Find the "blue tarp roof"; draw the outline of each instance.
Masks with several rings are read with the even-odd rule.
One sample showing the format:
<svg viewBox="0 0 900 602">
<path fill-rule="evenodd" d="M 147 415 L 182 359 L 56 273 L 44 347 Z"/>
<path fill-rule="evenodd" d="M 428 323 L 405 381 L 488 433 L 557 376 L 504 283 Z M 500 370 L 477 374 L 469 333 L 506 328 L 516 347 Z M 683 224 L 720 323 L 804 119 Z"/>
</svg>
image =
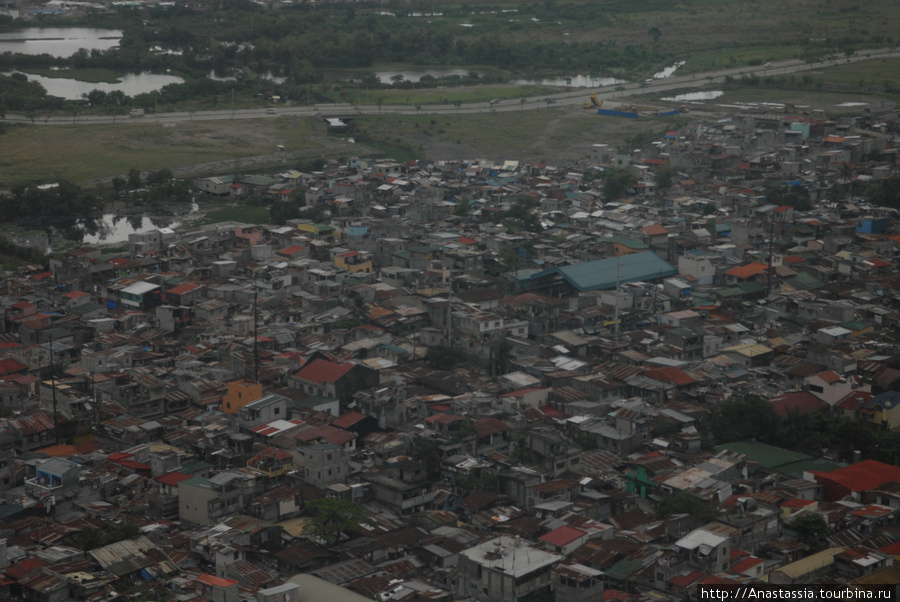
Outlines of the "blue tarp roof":
<svg viewBox="0 0 900 602">
<path fill-rule="evenodd" d="M 641 252 L 610 258 L 545 270 L 532 275 L 532 280 L 558 273 L 577 290 L 582 291 L 615 289 L 618 271 L 619 283 L 624 283 L 668 277 L 677 274 L 677 269 L 652 252 Z"/>
</svg>

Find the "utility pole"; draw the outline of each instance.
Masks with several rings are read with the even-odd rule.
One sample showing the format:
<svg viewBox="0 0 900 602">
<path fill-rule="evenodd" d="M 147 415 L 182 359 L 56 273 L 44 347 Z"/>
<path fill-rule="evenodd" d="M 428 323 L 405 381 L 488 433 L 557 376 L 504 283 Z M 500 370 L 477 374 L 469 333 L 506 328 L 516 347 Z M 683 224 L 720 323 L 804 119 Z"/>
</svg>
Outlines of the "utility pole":
<svg viewBox="0 0 900 602">
<path fill-rule="evenodd" d="M 771 220 L 768 250 L 768 261 L 767 278 L 766 299 L 768 300 L 771 295 L 772 277 L 773 257 L 774 227 L 775 226 L 774 213 L 772 213 L 770 218 Z"/>
<path fill-rule="evenodd" d="M 620 256 L 618 250 L 615 251 L 617 263 L 615 297 L 615 340 L 618 341 L 619 337 L 619 321 L 620 317 L 619 310 L 619 298 L 620 276 Z"/>
<path fill-rule="evenodd" d="M 448 286 L 447 309 L 447 336 L 448 348 L 453 348 L 452 323 L 452 305 L 451 301 L 452 293 L 452 269 L 448 273 Z"/>
<path fill-rule="evenodd" d="M 53 415 L 54 427 L 55 443 L 59 445 L 59 430 L 57 410 L 56 385 L 55 382 L 54 356 L 53 339 L 52 332 L 51 331 L 50 338 L 50 362 L 51 384 Z"/>
<path fill-rule="evenodd" d="M 258 298 L 257 273 L 254 269 L 254 277 L 253 281 L 254 293 L 254 300 L 253 304 L 254 312 L 253 316 L 254 320 L 254 342 L 253 346 L 254 364 L 254 381 L 258 383 L 259 381 L 258 373 L 259 369 L 258 334 Z"/>
</svg>

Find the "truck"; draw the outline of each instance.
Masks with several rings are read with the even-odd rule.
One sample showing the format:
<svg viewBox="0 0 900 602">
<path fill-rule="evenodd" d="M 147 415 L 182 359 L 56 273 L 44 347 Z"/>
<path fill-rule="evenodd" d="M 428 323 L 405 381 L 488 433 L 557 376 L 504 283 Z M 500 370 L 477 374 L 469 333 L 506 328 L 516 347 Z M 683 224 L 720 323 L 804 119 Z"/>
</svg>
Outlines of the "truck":
<svg viewBox="0 0 900 602">
<path fill-rule="evenodd" d="M 129 117 L 143 117 L 146 111 L 142 108 L 135 108 L 137 109 L 132 109 L 129 114 Z"/>
<path fill-rule="evenodd" d="M 602 101 L 599 100 L 593 92 L 589 97 L 589 100 L 584 102 L 583 108 L 585 109 L 598 108 L 602 106 Z"/>
</svg>

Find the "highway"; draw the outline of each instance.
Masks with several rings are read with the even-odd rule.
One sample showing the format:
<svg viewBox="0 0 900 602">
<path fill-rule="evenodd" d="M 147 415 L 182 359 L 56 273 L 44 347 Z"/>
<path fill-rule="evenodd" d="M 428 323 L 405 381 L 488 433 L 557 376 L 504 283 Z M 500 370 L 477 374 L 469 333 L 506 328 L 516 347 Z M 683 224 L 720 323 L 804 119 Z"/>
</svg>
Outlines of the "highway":
<svg viewBox="0 0 900 602">
<path fill-rule="evenodd" d="M 335 104 L 280 106 L 273 112 L 271 108 L 185 112 L 147 113 L 141 117 L 101 115 L 39 116 L 33 122 L 35 126 L 96 125 L 145 122 L 168 123 L 191 121 L 217 121 L 235 119 L 273 119 L 285 116 L 310 117 L 349 117 L 357 115 L 398 114 L 467 114 L 504 111 L 537 110 L 557 106 L 582 105 L 592 92 L 602 102 L 648 93 L 670 92 L 724 83 L 727 76 L 737 79 L 742 76 L 754 74 L 758 76 L 779 75 L 817 70 L 827 66 L 871 60 L 900 57 L 900 50 L 889 48 L 860 50 L 850 57 L 842 56 L 811 63 L 796 59 L 770 63 L 770 66 L 738 67 L 691 75 L 677 75 L 645 82 L 611 85 L 599 88 L 579 88 L 545 96 L 521 99 L 500 99 L 496 103 L 484 102 L 463 104 L 458 107 L 451 105 L 422 105 L 419 109 L 410 105 L 367 105 Z M 5 121 L 32 124 L 31 118 L 20 115 L 7 115 Z"/>
</svg>

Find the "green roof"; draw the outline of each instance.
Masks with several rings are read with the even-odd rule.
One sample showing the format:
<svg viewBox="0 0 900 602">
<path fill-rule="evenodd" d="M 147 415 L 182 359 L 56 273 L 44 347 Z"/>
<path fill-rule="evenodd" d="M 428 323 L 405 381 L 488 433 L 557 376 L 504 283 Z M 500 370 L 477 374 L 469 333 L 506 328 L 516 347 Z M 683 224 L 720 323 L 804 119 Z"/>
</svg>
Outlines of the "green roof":
<svg viewBox="0 0 900 602">
<path fill-rule="evenodd" d="M 785 279 L 785 282 L 796 290 L 809 290 L 822 287 L 824 283 L 816 277 L 811 274 L 803 272 L 799 272 L 795 276 Z"/>
<path fill-rule="evenodd" d="M 810 455 L 771 445 L 754 441 L 745 440 L 728 443 L 716 447 L 717 451 L 725 450 L 746 455 L 749 461 L 757 463 L 770 470 L 774 470 L 787 465 L 801 461 L 817 460 Z"/>
<path fill-rule="evenodd" d="M 81 315 L 96 311 L 104 307 L 93 302 L 89 302 L 77 306 L 71 307 L 68 311 L 72 313 L 77 315 Z"/>
<path fill-rule="evenodd" d="M 800 479 L 803 478 L 804 473 L 812 471 L 830 472 L 839 468 L 846 466 L 846 464 L 818 458 L 802 460 L 781 466 L 776 470 L 781 473 Z"/>
<path fill-rule="evenodd" d="M 619 244 L 635 250 L 646 250 L 649 248 L 647 244 L 641 240 L 627 237 L 605 237 L 597 240 L 598 243 L 604 243 Z"/>
<path fill-rule="evenodd" d="M 763 287 L 754 281 L 740 283 L 719 291 L 717 291 L 717 295 L 724 298 L 756 294 L 764 291 Z"/>
<path fill-rule="evenodd" d="M 642 559 L 628 559 L 626 558 L 614 564 L 605 571 L 606 577 L 618 581 L 623 581 L 638 571 L 644 568 L 645 565 Z"/>
<path fill-rule="evenodd" d="M 698 332 L 692 329 L 684 327 L 678 327 L 667 331 L 676 336 L 687 337 L 691 337 L 695 336 L 699 334 Z"/>
<path fill-rule="evenodd" d="M 265 176 L 256 175 L 254 176 L 249 176 L 241 179 L 241 183 L 246 184 L 258 186 L 268 186 L 273 184 L 277 182 L 276 179 Z"/>
<path fill-rule="evenodd" d="M 592 261 L 545 270 L 532 275 L 530 280 L 534 280 L 559 274 L 578 291 L 604 290 L 615 289 L 617 279 L 622 283 L 663 278 L 677 274 L 677 270 L 654 253 L 649 251 Z"/>
<path fill-rule="evenodd" d="M 212 484 L 207 478 L 201 477 L 196 477 L 179 482 L 178 484 L 181 485 L 191 486 L 204 489 L 211 490 L 212 488 Z"/>
<path fill-rule="evenodd" d="M 192 462 L 183 465 L 177 469 L 179 472 L 187 474 L 193 474 L 198 472 L 202 472 L 208 470 L 209 464 L 200 460 Z"/>
</svg>

